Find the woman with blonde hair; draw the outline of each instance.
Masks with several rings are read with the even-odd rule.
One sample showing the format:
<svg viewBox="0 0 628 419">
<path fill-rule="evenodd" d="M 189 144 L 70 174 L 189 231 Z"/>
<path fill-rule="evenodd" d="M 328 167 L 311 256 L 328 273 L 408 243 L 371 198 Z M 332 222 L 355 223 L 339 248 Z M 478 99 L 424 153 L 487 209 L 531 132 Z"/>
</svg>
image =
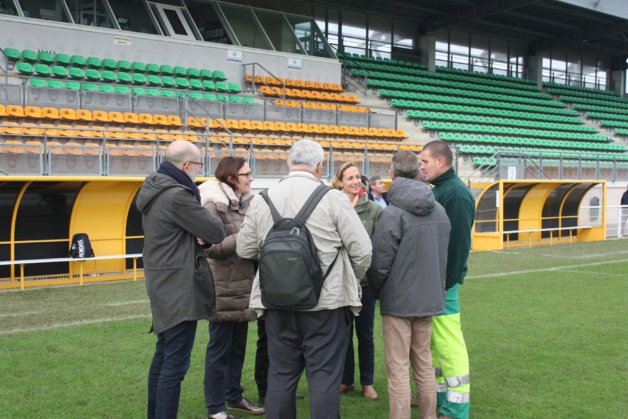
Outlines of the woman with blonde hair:
<svg viewBox="0 0 628 419">
<path fill-rule="evenodd" d="M 359 280 L 362 288 L 362 308 L 359 315 L 354 320 L 356 333 L 358 340 L 358 351 L 360 375 L 360 382 L 364 397 L 374 400 L 379 396 L 373 387 L 374 377 L 374 354 L 373 331 L 375 308 L 375 300 L 368 286 L 366 275 Z M 332 181 L 333 186 L 346 194 L 359 216 L 370 238 L 374 232 L 382 207 L 376 203 L 369 200 L 362 184 L 360 170 L 354 162 L 347 162 L 338 169 Z M 354 360 L 353 333 L 353 323 L 350 330 L 350 339 L 346 354 L 344 370 L 339 392 L 344 393 L 355 389 L 354 380 L 355 365 Z"/>
</svg>

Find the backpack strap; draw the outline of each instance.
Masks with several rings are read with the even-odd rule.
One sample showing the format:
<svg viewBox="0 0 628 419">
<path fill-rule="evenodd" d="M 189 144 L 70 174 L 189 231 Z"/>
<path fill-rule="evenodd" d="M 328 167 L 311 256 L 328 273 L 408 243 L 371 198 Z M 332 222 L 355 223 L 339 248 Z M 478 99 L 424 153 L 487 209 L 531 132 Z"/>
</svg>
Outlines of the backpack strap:
<svg viewBox="0 0 628 419">
<path fill-rule="evenodd" d="M 271 211 L 271 212 L 274 224 L 275 223 L 279 221 L 283 218 L 274 205 L 270 199 L 267 192 L 268 191 L 267 189 L 262 191 L 261 190 L 260 194 L 264 200 L 265 200 L 269 207 Z"/>
<path fill-rule="evenodd" d="M 324 195 L 332 189 L 328 186 L 321 184 L 315 190 L 310 196 L 294 219 L 304 224 L 309 217 L 312 212 L 318 204 Z"/>
</svg>

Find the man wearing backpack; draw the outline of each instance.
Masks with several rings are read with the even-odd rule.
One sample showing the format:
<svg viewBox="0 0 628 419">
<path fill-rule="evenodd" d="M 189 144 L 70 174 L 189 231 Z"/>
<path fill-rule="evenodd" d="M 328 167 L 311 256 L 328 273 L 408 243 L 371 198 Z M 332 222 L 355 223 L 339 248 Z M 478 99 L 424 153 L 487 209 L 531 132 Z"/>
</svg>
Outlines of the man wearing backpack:
<svg viewBox="0 0 628 419">
<path fill-rule="evenodd" d="M 309 140 L 300 140 L 291 147 L 288 164 L 291 173 L 267 191 L 268 198 L 282 220 L 276 227 L 270 205 L 262 196 L 254 197 L 237 238 L 237 253 L 241 258 L 257 259 L 261 254 L 259 277 L 254 280 L 250 303 L 250 307 L 258 312 L 258 316 L 265 313 L 269 356 L 268 391 L 266 399 L 266 417 L 290 419 L 296 417 L 295 393 L 299 379 L 306 365 L 310 399 L 310 418 L 340 418 L 340 387 L 346 348 L 348 344 L 351 311 L 356 315 L 361 308 L 359 278 L 363 276 L 371 262 L 371 242 L 357 214 L 346 196 L 339 190 L 324 190 L 304 223 L 315 247 L 324 281 L 319 295 L 309 293 L 301 310 L 288 293 L 282 296 L 277 288 L 284 281 L 285 289 L 298 294 L 307 290 L 294 286 L 298 280 L 289 266 L 284 270 L 264 269 L 264 258 L 271 252 L 263 246 L 268 233 L 280 234 L 278 228 L 286 218 L 295 217 L 321 184 L 324 153 L 321 145 Z M 297 255 L 276 260 L 277 265 L 293 263 L 296 271 L 309 261 L 307 257 Z M 293 227 L 294 232 L 302 236 L 302 228 Z"/>
</svg>

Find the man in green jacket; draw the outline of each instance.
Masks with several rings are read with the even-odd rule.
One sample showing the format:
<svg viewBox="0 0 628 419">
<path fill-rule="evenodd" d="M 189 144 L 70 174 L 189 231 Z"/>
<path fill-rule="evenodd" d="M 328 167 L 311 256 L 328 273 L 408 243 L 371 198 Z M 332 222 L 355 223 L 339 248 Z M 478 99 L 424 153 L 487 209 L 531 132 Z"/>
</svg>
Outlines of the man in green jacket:
<svg viewBox="0 0 628 419">
<path fill-rule="evenodd" d="M 471 246 L 471 233 L 475 212 L 475 201 L 468 188 L 457 175 L 452 167 L 453 155 L 447 144 L 442 141 L 432 141 L 424 146 L 420 154 L 421 168 L 425 180 L 431 184 L 435 198 L 445 209 L 451 223 L 451 229 L 448 252 L 446 279 L 445 314 L 434 317 L 432 329 L 432 353 L 437 381 L 438 404 L 440 407 L 439 418 L 468 419 L 470 404 L 470 383 L 468 355 L 461 328 L 458 289 L 463 282 L 467 271 L 467 261 Z"/>
</svg>

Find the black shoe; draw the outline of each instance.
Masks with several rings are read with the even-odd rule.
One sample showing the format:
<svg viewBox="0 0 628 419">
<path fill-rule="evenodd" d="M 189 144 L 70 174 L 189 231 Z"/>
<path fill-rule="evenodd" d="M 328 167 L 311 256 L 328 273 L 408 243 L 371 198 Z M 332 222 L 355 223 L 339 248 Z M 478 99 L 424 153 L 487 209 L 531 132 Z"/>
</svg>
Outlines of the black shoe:
<svg viewBox="0 0 628 419">
<path fill-rule="evenodd" d="M 306 397 L 302 394 L 298 393 L 295 394 L 295 399 L 300 400 L 304 399 Z"/>
<path fill-rule="evenodd" d="M 228 409 L 235 410 L 248 413 L 254 415 L 260 415 L 265 413 L 265 408 L 257 406 L 253 404 L 247 399 L 243 398 L 240 402 L 233 404 L 228 403 L 227 406 Z"/>
</svg>

